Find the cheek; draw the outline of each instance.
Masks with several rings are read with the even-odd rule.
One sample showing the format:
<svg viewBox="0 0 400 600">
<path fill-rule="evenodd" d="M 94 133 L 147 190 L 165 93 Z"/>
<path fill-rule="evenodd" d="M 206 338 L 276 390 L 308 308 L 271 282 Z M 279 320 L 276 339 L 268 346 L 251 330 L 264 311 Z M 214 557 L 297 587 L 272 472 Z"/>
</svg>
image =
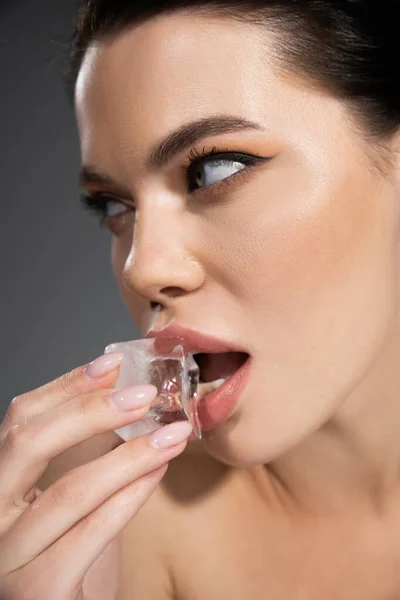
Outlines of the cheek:
<svg viewBox="0 0 400 600">
<path fill-rule="evenodd" d="M 221 245 L 221 234 L 210 247 L 210 256 L 218 257 L 219 275 L 224 278 L 248 318 L 247 331 L 252 332 L 255 340 L 263 328 L 274 339 L 275 351 L 287 357 L 290 346 L 294 352 L 304 351 L 305 339 L 315 346 L 321 344 L 336 326 L 337 335 L 348 328 L 349 341 L 359 325 L 367 333 L 364 321 L 371 322 L 371 334 L 374 327 L 374 317 L 379 320 L 393 300 L 393 286 L 395 279 L 393 198 L 388 199 L 388 191 L 367 169 L 356 167 L 318 178 L 300 169 L 289 178 L 278 172 L 257 175 L 228 207 L 219 208 L 218 229 L 226 239 Z"/>
<path fill-rule="evenodd" d="M 396 246 L 397 226 L 395 193 L 383 184 L 372 181 L 368 173 L 355 170 L 347 176 L 320 183 L 296 177 L 289 182 L 282 179 L 273 186 L 270 178 L 259 177 L 241 193 L 241 210 L 234 201 L 228 219 L 219 219 L 219 230 L 228 242 L 228 228 L 231 246 L 219 254 L 220 273 L 230 273 L 229 285 L 236 295 L 240 330 L 255 358 L 252 378 L 236 413 L 218 435 L 207 440 L 210 453 L 229 464 L 248 465 L 265 463 L 293 447 L 328 419 L 362 379 L 381 349 L 384 337 L 391 330 L 397 302 L 398 260 Z"/>
</svg>

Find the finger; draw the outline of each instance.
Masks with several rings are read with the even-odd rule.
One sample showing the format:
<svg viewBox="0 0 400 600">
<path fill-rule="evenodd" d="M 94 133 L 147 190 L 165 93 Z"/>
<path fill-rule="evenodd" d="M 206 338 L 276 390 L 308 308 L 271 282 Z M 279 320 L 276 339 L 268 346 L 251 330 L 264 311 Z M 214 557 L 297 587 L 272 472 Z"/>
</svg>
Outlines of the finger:
<svg viewBox="0 0 400 600">
<path fill-rule="evenodd" d="M 73 398 L 103 387 L 113 387 L 119 375 L 119 367 L 124 355 L 120 353 L 110 353 L 101 356 L 91 363 L 80 366 L 52 381 L 36 389 L 18 396 L 13 399 L 9 405 L 5 416 L 0 426 L 0 444 L 2 444 L 9 431 L 16 425 L 42 413 L 53 409 Z"/>
<path fill-rule="evenodd" d="M 16 514 L 27 507 L 23 500 L 42 475 L 53 458 L 73 446 L 95 435 L 127 425 L 140 419 L 148 412 L 150 402 L 157 396 L 157 388 L 152 384 L 119 390 L 119 395 L 142 404 L 142 408 L 116 412 L 110 402 L 111 396 L 115 390 L 97 390 L 76 398 L 13 428 L 9 433 L 0 449 L 0 513 Z"/>
<path fill-rule="evenodd" d="M 45 582 L 47 598 L 75 597 L 72 593 L 80 590 L 84 578 L 89 568 L 114 538 L 118 535 L 151 495 L 168 468 L 166 464 L 161 467 L 124 487 L 112 496 L 104 503 L 82 519 L 44 552 L 35 558 L 21 570 L 15 571 L 2 563 L 2 572 L 6 574 L 9 581 L 8 588 L 12 590 L 14 581 L 14 588 L 32 590 L 35 585 L 40 585 L 38 574 L 51 573 Z M 35 598 L 42 597 L 41 590 L 37 588 L 30 597 Z"/>
<path fill-rule="evenodd" d="M 137 481 L 130 484 L 115 494 L 83 521 L 79 522 L 62 540 L 63 547 L 61 552 L 65 549 L 71 561 L 71 566 L 79 580 L 84 577 L 88 569 L 107 546 L 123 529 L 135 515 L 152 494 L 168 469 L 168 463 Z M 85 557 L 83 562 L 79 561 L 73 551 L 81 538 L 83 540 L 82 551 Z M 57 553 L 61 551 L 57 548 Z"/>
<path fill-rule="evenodd" d="M 122 488 L 158 468 L 182 452 L 186 446 L 186 441 L 192 427 L 186 423 L 175 423 L 163 427 L 164 432 L 179 431 L 181 436 L 175 436 L 175 445 L 169 448 L 155 449 L 149 443 L 150 433 L 125 443 L 106 455 L 69 472 L 42 493 L 39 499 L 22 513 L 7 533 L 5 548 L 0 541 L 0 565 L 4 560 L 9 568 L 16 569 L 21 568 L 36 556 L 44 551 L 79 521 L 84 518 Z"/>
</svg>

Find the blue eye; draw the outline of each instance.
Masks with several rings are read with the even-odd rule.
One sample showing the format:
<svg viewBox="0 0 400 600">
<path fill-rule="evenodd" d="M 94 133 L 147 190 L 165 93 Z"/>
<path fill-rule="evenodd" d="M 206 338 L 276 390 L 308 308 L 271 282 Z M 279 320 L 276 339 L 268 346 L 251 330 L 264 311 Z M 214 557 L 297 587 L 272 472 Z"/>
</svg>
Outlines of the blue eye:
<svg viewBox="0 0 400 600">
<path fill-rule="evenodd" d="M 188 191 L 192 192 L 212 185 L 230 177 L 247 168 L 255 165 L 262 158 L 255 156 L 234 152 L 218 152 L 212 151 L 204 155 L 190 154 L 190 164 L 187 168 L 187 175 Z"/>
<path fill-rule="evenodd" d="M 219 152 L 214 148 L 207 153 L 204 149 L 200 154 L 193 150 L 189 154 L 189 165 L 182 167 L 187 179 L 188 191 L 191 193 L 220 183 L 235 176 L 242 171 L 246 170 L 262 162 L 269 161 L 273 157 L 265 157 L 230 151 Z M 103 193 L 97 193 L 90 195 L 82 193 L 80 199 L 84 207 L 91 212 L 100 217 L 100 223 L 102 227 L 106 220 L 110 218 L 110 228 L 119 226 L 117 217 L 135 212 L 135 207 L 126 204 L 117 198 Z"/>
<path fill-rule="evenodd" d="M 196 189 L 209 186 L 219 181 L 227 178 L 246 167 L 242 163 L 230 161 L 219 160 L 215 161 L 206 162 L 197 166 L 193 174 L 194 180 L 194 189 Z"/>
</svg>

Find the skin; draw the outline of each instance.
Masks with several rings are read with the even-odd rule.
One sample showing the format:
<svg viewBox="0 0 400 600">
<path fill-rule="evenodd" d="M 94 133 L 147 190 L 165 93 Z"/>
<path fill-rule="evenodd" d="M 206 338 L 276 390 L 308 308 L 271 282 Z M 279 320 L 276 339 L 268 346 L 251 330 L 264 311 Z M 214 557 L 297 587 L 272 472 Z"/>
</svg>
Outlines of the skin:
<svg viewBox="0 0 400 600">
<path fill-rule="evenodd" d="M 79 75 L 76 90 L 76 112 L 81 142 L 82 164 L 108 174 L 118 185 L 86 184 L 88 193 L 104 193 L 120 199 L 128 207 L 127 212 L 107 222 L 112 232 L 112 265 L 121 296 L 143 335 L 151 328 L 159 329 L 175 323 L 245 345 L 253 358 L 251 377 L 231 417 L 214 431 L 205 432 L 200 448 L 221 463 L 248 470 L 267 511 L 272 506 L 291 516 L 320 515 L 379 523 L 379 535 L 399 528 L 400 417 L 399 232 L 400 165 L 399 136 L 392 137 L 393 164 L 385 175 L 374 168 L 363 138 L 358 134 L 344 103 L 296 79 L 281 75 L 272 59 L 273 37 L 253 26 L 191 14 L 161 16 L 89 48 Z M 232 179 L 231 185 L 205 188 L 189 195 L 184 171 L 190 151 L 184 151 L 163 169 L 149 169 L 144 162 L 155 145 L 184 123 L 217 114 L 232 115 L 256 121 L 262 129 L 210 136 L 192 145 L 199 153 L 205 147 L 274 157 Z"/>
</svg>

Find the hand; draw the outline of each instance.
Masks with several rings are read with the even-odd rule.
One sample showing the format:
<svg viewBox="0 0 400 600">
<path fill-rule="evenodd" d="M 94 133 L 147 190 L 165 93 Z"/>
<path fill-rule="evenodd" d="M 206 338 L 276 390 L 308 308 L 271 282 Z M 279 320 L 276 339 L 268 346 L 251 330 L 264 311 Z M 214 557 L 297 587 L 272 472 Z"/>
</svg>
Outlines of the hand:
<svg viewBox="0 0 400 600">
<path fill-rule="evenodd" d="M 192 429 L 188 422 L 172 423 L 154 432 L 126 442 L 97 459 L 70 470 L 41 493 L 36 484 L 54 457 L 71 447 L 95 435 L 119 428 L 143 418 L 157 392 L 154 386 L 139 386 L 118 390 L 113 394 L 123 354 L 113 353 L 101 357 L 89 365 L 82 366 L 54 381 L 12 400 L 0 429 L 0 600 L 84 600 L 83 586 L 85 575 L 92 564 L 105 548 L 121 531 L 150 496 L 168 468 L 168 461 L 180 454 L 184 449 Z M 112 399 L 126 408 L 117 408 Z"/>
</svg>

